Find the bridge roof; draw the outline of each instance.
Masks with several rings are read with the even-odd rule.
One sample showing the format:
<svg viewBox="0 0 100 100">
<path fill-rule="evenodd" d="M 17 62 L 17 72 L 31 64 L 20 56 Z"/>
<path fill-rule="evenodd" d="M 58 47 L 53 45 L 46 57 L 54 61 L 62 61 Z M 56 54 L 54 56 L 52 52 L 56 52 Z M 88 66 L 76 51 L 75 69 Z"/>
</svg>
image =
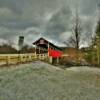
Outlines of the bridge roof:
<svg viewBox="0 0 100 100">
<path fill-rule="evenodd" d="M 33 45 L 38 45 L 42 39 L 43 40 L 46 41 L 42 43 L 44 44 L 48 44 L 49 42 L 49 45 L 57 49 L 62 50 L 60 47 L 55 45 L 46 39 L 42 37 L 40 38 L 34 42 L 33 41 Z"/>
</svg>

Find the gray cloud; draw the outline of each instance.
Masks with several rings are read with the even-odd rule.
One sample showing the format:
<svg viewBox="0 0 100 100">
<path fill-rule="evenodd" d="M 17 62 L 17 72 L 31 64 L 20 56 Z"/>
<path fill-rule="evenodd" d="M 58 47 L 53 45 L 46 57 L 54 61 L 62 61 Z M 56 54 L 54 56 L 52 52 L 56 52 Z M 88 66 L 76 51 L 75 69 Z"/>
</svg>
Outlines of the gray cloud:
<svg viewBox="0 0 100 100">
<path fill-rule="evenodd" d="M 46 26 L 45 35 L 47 35 L 50 37 L 54 39 L 56 39 L 57 38 L 59 41 L 59 37 L 58 39 L 57 36 L 58 36 L 64 32 L 71 30 L 70 29 L 69 25 L 70 27 L 70 22 L 71 18 L 70 20 L 71 16 L 70 18 L 71 14 L 72 16 L 70 8 L 67 6 L 63 6 L 65 7 L 61 7 L 61 9 L 60 9 L 52 15 L 51 19 L 49 20 Z M 50 34 L 50 36 L 49 35 Z"/>
<path fill-rule="evenodd" d="M 4 22 L 4 21 L 0 23 L 0 27 L 1 26 L 12 29 L 27 29 L 25 28 L 35 26 L 36 27 L 37 26 L 38 28 L 39 24 L 40 23 L 37 23 L 33 22 L 35 23 L 28 21 L 8 21 Z"/>
<path fill-rule="evenodd" d="M 2 8 L 6 8 L 10 9 L 16 13 L 20 13 L 18 14 L 22 13 L 22 6 L 24 2 L 21 2 L 25 0 L 0 0 L 0 7 Z"/>
<path fill-rule="evenodd" d="M 93 22 L 94 24 L 96 14 L 97 6 L 100 2 L 100 0 L 0 0 L 0 38 L 7 40 L 8 39 L 12 39 L 13 41 L 13 38 L 17 37 L 22 34 L 26 37 L 26 41 L 31 43 L 34 39 L 40 35 L 38 34 L 42 33 L 43 36 L 48 37 L 57 41 L 63 40 L 63 36 L 65 40 L 65 35 L 67 38 L 71 32 L 71 26 L 73 23 L 72 19 L 73 11 L 75 11 L 75 8 L 78 8 L 80 13 L 79 13 L 82 20 L 82 25 L 84 30 L 83 34 L 84 32 L 86 35 L 93 32 Z M 66 33 L 68 34 L 65 34 Z"/>
<path fill-rule="evenodd" d="M 90 15 L 93 15 L 95 12 L 99 3 L 100 3 L 100 0 L 81 0 L 81 5 L 80 10 L 81 8 L 81 14 L 88 15 L 86 16 Z"/>
</svg>

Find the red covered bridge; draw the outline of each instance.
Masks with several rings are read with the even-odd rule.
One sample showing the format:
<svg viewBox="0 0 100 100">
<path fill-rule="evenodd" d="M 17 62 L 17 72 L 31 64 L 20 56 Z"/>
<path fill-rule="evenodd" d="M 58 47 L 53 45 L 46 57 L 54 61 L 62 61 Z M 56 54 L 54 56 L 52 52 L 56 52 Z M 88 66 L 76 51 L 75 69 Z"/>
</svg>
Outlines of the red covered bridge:
<svg viewBox="0 0 100 100">
<path fill-rule="evenodd" d="M 39 55 L 43 56 L 45 53 L 46 59 L 49 58 L 50 63 L 56 62 L 57 64 L 59 61 L 59 59 L 62 55 L 62 49 L 61 48 L 57 46 L 45 39 L 41 37 L 42 38 L 40 38 L 33 43 L 35 46 L 35 54 L 39 56 Z"/>
</svg>

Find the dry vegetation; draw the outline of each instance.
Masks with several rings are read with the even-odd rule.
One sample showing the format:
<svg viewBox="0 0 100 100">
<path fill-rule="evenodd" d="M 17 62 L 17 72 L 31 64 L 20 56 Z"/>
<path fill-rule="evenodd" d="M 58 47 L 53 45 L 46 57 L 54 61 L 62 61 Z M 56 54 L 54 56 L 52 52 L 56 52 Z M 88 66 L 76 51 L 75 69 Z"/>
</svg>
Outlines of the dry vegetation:
<svg viewBox="0 0 100 100">
<path fill-rule="evenodd" d="M 25 53 L 23 54 L 28 53 L 34 53 L 35 52 L 35 48 L 33 47 L 31 47 L 27 45 L 23 46 L 23 47 L 20 51 L 10 45 L 6 44 L 2 44 L 4 45 L 0 45 L 0 54 L 16 54 L 21 53 L 21 54 Z"/>
</svg>

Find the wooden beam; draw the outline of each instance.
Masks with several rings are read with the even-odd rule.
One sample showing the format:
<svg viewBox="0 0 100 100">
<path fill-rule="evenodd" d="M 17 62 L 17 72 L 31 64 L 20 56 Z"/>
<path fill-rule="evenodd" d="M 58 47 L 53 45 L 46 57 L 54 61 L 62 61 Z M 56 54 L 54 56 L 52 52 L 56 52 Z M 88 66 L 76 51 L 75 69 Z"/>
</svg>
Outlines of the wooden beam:
<svg viewBox="0 0 100 100">
<path fill-rule="evenodd" d="M 48 41 L 48 49 L 47 47 L 48 51 L 48 58 L 49 56 L 49 50 L 50 46 Z"/>
</svg>

